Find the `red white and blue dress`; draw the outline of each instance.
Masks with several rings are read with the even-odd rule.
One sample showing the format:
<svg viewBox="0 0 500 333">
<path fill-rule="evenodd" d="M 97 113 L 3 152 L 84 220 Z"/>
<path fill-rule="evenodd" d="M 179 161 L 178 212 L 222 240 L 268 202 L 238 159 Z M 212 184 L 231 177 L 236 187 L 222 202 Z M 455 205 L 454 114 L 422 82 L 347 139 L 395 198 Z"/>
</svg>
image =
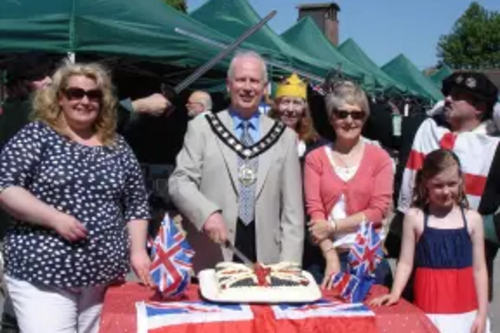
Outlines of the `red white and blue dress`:
<svg viewBox="0 0 500 333">
<path fill-rule="evenodd" d="M 478 305 L 472 265 L 473 257 L 472 243 L 468 229 L 464 210 L 462 208 L 463 227 L 458 229 L 436 229 L 428 226 L 429 215 L 425 212 L 424 223 L 424 230 L 416 246 L 415 279 L 414 288 L 415 296 L 414 303 L 425 312 L 441 333 L 469 333 L 477 312 Z M 486 332 L 490 332 L 488 323 Z"/>
</svg>

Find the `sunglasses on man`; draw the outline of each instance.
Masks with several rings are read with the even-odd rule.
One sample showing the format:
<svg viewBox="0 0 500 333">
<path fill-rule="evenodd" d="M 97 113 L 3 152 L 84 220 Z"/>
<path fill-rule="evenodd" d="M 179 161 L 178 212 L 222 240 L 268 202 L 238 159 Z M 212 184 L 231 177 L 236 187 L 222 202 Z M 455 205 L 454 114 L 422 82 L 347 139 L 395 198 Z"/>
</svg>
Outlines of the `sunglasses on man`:
<svg viewBox="0 0 500 333">
<path fill-rule="evenodd" d="M 346 119 L 350 116 L 352 120 L 363 120 L 366 116 L 366 115 L 365 111 L 354 111 L 338 110 L 334 110 L 334 114 L 336 118 L 341 119 Z"/>
<path fill-rule="evenodd" d="M 63 89 L 62 91 L 68 100 L 73 101 L 82 99 L 86 96 L 89 101 L 94 102 L 99 102 L 103 99 L 103 94 L 102 90 L 98 89 L 85 90 L 81 88 L 77 88 L 71 87 L 69 88 Z"/>
</svg>

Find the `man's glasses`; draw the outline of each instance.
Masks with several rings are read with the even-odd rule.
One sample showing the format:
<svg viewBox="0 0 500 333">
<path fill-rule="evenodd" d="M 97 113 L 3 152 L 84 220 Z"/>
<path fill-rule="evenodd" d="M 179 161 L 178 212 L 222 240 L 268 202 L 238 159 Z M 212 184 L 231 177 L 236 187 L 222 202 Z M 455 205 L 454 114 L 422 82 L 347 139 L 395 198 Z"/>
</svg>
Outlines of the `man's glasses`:
<svg viewBox="0 0 500 333">
<path fill-rule="evenodd" d="M 347 119 L 348 116 L 352 116 L 350 117 L 354 120 L 363 120 L 366 116 L 366 115 L 365 111 L 354 111 L 338 110 L 334 110 L 334 114 L 336 118 L 341 119 Z"/>
<path fill-rule="evenodd" d="M 103 97 L 103 92 L 99 89 L 83 90 L 85 89 L 79 88 L 75 88 L 72 87 L 64 89 L 62 91 L 69 101 L 70 100 L 80 100 L 87 96 L 88 100 L 92 102 L 101 102 L 101 101 Z"/>
</svg>

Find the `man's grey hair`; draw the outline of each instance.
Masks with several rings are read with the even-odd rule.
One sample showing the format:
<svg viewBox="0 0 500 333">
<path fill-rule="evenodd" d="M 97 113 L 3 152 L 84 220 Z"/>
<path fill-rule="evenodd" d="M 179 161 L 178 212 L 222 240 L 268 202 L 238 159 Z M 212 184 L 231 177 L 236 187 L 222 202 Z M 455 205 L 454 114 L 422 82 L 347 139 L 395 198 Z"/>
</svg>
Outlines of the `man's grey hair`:
<svg viewBox="0 0 500 333">
<path fill-rule="evenodd" d="M 331 117 L 334 111 L 338 110 L 347 104 L 350 105 L 355 105 L 361 108 L 365 112 L 367 117 L 369 115 L 370 111 L 368 100 L 366 95 L 362 89 L 351 81 L 345 81 L 340 83 L 335 84 L 333 88 L 325 97 L 325 102 L 326 110 L 328 117 Z"/>
<path fill-rule="evenodd" d="M 238 60 L 246 58 L 248 59 L 249 58 L 254 59 L 258 61 L 262 64 L 262 71 L 263 75 L 262 76 L 264 80 L 264 84 L 268 82 L 268 75 L 266 62 L 264 60 L 257 52 L 253 51 L 241 51 L 236 53 L 236 55 L 232 58 L 227 74 L 228 79 L 232 79 L 234 76 L 234 70 L 235 64 Z"/>
</svg>

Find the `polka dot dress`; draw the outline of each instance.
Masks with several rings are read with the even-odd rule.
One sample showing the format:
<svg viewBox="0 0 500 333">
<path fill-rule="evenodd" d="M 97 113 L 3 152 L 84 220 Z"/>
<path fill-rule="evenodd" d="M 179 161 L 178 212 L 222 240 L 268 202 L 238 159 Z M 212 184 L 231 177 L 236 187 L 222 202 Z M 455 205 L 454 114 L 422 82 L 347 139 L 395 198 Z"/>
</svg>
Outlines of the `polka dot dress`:
<svg viewBox="0 0 500 333">
<path fill-rule="evenodd" d="M 115 145 L 95 147 L 85 146 L 69 140 L 57 133 L 48 126 L 40 122 L 34 122 L 24 127 L 4 148 L 0 155 L 0 191 L 11 186 L 19 186 L 26 189 L 40 200 L 57 209 L 74 217 L 84 224 L 89 233 L 87 239 L 76 242 L 67 242 L 53 230 L 18 221 L 7 233 L 4 246 L 4 254 L 6 262 L 6 273 L 14 278 L 31 282 L 66 288 L 106 284 L 123 276 L 128 270 L 128 236 L 125 222 L 136 219 L 149 219 L 149 213 L 146 191 L 139 165 L 132 151 L 122 138 L 118 137 Z"/>
</svg>

